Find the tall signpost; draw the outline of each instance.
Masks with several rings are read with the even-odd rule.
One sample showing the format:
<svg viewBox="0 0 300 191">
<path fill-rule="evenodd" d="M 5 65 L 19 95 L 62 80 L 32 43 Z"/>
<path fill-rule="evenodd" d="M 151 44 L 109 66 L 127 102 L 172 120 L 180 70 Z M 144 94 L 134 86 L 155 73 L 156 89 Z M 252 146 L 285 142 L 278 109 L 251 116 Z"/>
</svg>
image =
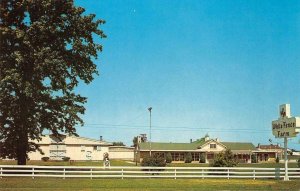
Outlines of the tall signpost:
<svg viewBox="0 0 300 191">
<path fill-rule="evenodd" d="M 152 107 L 149 107 L 148 110 L 150 113 L 150 158 L 151 156 L 151 149 L 152 151 L 151 144 L 151 115 Z"/>
<path fill-rule="evenodd" d="M 287 150 L 287 138 L 292 138 L 297 136 L 297 135 L 300 131 L 300 118 L 298 117 L 291 117 L 290 106 L 290 104 L 284 104 L 279 106 L 279 116 L 278 120 L 276 120 L 272 121 L 272 132 L 276 139 L 277 138 L 284 138 L 284 148 L 285 168 L 285 173 L 284 180 L 287 181 L 289 180 L 288 173 L 288 169 Z"/>
</svg>

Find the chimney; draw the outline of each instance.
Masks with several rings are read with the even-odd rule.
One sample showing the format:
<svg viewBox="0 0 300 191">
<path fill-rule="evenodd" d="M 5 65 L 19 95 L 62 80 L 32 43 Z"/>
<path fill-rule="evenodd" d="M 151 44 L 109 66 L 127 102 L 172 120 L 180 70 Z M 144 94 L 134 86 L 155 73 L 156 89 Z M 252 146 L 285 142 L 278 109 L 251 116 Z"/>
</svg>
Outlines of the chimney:
<svg viewBox="0 0 300 191">
<path fill-rule="evenodd" d="M 100 141 L 103 141 L 103 137 L 101 135 L 100 137 Z"/>
<path fill-rule="evenodd" d="M 258 148 L 260 148 L 260 143 L 258 143 Z"/>
<path fill-rule="evenodd" d="M 190 139 L 190 143 L 194 142 L 192 141 L 194 140 Z"/>
<path fill-rule="evenodd" d="M 211 140 L 210 139 L 207 135 L 205 138 L 205 141 Z"/>
<path fill-rule="evenodd" d="M 216 142 L 220 142 L 220 139 L 218 138 L 216 138 Z"/>
</svg>

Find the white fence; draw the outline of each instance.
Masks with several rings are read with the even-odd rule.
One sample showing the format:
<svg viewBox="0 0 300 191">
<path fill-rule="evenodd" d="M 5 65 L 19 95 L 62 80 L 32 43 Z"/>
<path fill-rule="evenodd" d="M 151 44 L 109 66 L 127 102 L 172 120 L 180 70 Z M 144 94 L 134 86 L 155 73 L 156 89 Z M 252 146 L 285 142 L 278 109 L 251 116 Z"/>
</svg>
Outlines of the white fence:
<svg viewBox="0 0 300 191">
<path fill-rule="evenodd" d="M 122 179 L 127 178 L 171 178 L 175 179 L 180 178 L 224 178 L 228 179 L 235 178 L 245 178 L 256 179 L 260 178 L 279 179 L 284 178 L 284 168 L 256 168 L 234 167 L 162 167 L 142 167 L 116 166 L 108 168 L 100 167 L 71 166 L 29 166 L 7 165 L 0 165 L 0 178 L 5 177 L 30 177 L 34 178 L 39 177 L 57 177 L 65 179 L 66 178 L 88 178 L 92 179 L 97 178 L 118 178 Z M 292 179 L 300 178 L 300 168 L 289 168 L 288 170 L 289 178 Z"/>
</svg>

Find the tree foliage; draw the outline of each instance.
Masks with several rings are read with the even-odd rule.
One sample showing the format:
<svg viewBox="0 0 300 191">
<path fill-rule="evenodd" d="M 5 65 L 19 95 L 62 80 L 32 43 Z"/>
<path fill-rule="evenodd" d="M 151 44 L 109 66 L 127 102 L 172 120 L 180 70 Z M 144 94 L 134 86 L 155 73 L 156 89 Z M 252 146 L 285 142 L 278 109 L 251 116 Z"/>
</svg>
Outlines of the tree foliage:
<svg viewBox="0 0 300 191">
<path fill-rule="evenodd" d="M 199 162 L 201 163 L 205 163 L 206 161 L 205 153 L 200 153 L 200 158 Z"/>
<path fill-rule="evenodd" d="M 256 154 L 252 154 L 251 157 L 251 163 L 257 163 L 257 155 Z"/>
<path fill-rule="evenodd" d="M 211 166 L 216 167 L 233 167 L 237 165 L 238 163 L 235 159 L 233 154 L 230 149 L 226 149 L 226 151 L 224 152 L 222 152 L 216 155 L 211 165 Z"/>
<path fill-rule="evenodd" d="M 126 145 L 122 142 L 113 142 L 113 144 L 112 142 L 113 146 L 124 146 Z"/>
<path fill-rule="evenodd" d="M 141 166 L 147 166 L 160 167 L 164 167 L 166 166 L 166 162 L 164 157 L 157 153 L 155 153 L 151 156 L 145 157 L 141 163 Z"/>
<path fill-rule="evenodd" d="M 172 163 L 172 156 L 170 152 L 167 152 L 166 155 L 165 159 L 166 157 L 166 163 Z"/>
<path fill-rule="evenodd" d="M 137 148 L 138 142 L 138 137 L 134 137 L 132 141 L 133 141 L 133 145 L 132 146 L 136 148 Z"/>
<path fill-rule="evenodd" d="M 185 163 L 191 163 L 193 159 L 192 158 L 192 154 L 189 152 L 185 154 Z"/>
<path fill-rule="evenodd" d="M 53 134 L 57 135 L 61 132 L 72 134 L 76 134 L 75 125 L 84 125 L 80 115 L 84 113 L 85 109 L 83 105 L 86 101 L 85 97 L 75 93 L 74 89 L 80 81 L 88 84 L 93 80 L 94 74 L 98 74 L 96 66 L 91 59 L 97 59 L 98 52 L 102 50 L 102 46 L 94 42 L 94 36 L 104 38 L 105 34 L 98 28 L 105 21 L 95 19 L 95 15 L 86 15 L 84 8 L 76 7 L 72 0 L 57 1 L 39 0 L 1 0 L 0 9 L 0 111 L 0 149 L 1 156 L 18 160 L 18 164 L 26 164 L 27 153 L 40 148 L 31 140 L 40 140 L 41 135 L 45 129 L 51 130 Z"/>
</svg>

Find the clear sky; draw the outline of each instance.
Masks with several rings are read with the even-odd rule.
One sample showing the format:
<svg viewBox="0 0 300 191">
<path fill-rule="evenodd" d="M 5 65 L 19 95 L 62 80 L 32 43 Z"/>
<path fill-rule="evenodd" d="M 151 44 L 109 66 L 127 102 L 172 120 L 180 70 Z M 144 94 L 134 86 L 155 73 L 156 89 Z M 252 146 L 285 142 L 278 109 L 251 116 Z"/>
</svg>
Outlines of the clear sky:
<svg viewBox="0 0 300 191">
<path fill-rule="evenodd" d="M 101 134 L 106 141 L 121 141 L 131 146 L 133 137 L 141 133 L 147 133 L 149 138 L 149 116 L 148 107 L 152 106 L 152 141 L 169 142 L 188 142 L 202 137 L 207 133 L 213 138 L 218 138 L 222 141 L 238 141 L 267 144 L 271 138 L 273 144 L 282 143 L 282 139 L 275 139 L 271 131 L 271 121 L 278 118 L 278 108 L 280 104 L 290 103 L 292 116 L 300 116 L 300 1 L 265 1 L 261 0 L 239 1 L 158 0 L 154 1 L 141 0 L 109 0 L 93 1 L 77 0 L 75 4 L 86 8 L 86 13 L 95 13 L 97 17 L 106 20 L 106 24 L 101 27 L 107 35 L 108 39 L 95 39 L 105 47 L 96 63 L 101 74 L 89 85 L 80 85 L 78 92 L 88 97 L 87 110 L 83 118 L 85 122 L 84 127 L 78 127 L 78 135 L 98 139 Z M 299 136 L 289 141 L 289 147 L 300 150 Z"/>
</svg>

